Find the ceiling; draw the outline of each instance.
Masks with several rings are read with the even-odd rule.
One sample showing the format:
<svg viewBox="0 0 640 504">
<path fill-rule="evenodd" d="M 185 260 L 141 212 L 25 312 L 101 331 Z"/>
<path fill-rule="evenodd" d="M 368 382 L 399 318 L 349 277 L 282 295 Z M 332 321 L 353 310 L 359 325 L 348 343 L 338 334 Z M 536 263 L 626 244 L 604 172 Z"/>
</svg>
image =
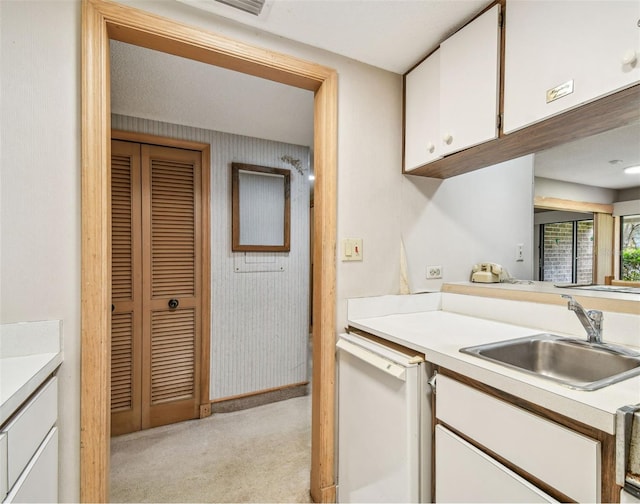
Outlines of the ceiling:
<svg viewBox="0 0 640 504">
<path fill-rule="evenodd" d="M 204 15 L 214 15 L 222 16 L 276 35 L 345 56 L 355 60 L 399 74 L 404 74 L 438 46 L 440 42 L 459 29 L 490 4 L 492 0 L 267 0 L 259 17 L 246 13 L 213 0 L 176 0 L 202 10 Z"/>
<path fill-rule="evenodd" d="M 624 173 L 623 168 L 640 165 L 640 122 L 636 122 L 629 125 L 613 130 L 565 144 L 536 154 L 535 159 L 535 175 L 541 177 L 587 185 L 612 189 L 622 189 L 640 186 L 640 174 L 630 175 Z"/>
<path fill-rule="evenodd" d="M 112 40 L 110 44 L 111 66 L 111 109 L 113 113 L 247 136 L 299 145 L 309 146 L 313 145 L 313 120 L 314 98 L 313 92 L 285 85 L 192 60 Z"/>
</svg>

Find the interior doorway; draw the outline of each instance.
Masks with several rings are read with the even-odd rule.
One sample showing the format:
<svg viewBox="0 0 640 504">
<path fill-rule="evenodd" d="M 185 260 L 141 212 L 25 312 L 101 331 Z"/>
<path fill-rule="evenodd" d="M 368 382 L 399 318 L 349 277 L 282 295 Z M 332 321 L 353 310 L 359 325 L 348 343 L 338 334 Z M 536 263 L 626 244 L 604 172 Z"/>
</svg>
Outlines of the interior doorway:
<svg viewBox="0 0 640 504">
<path fill-rule="evenodd" d="M 315 196 L 314 201 L 314 295 L 311 494 L 315 501 L 335 502 L 334 461 L 335 285 L 337 129 L 337 76 L 334 70 L 284 55 L 254 47 L 124 6 L 100 0 L 83 1 L 82 105 L 82 284 L 81 453 L 81 501 L 108 501 L 109 441 L 110 312 L 110 284 L 109 159 L 110 117 L 109 94 L 109 38 L 224 67 L 290 85 L 314 91 Z"/>
</svg>

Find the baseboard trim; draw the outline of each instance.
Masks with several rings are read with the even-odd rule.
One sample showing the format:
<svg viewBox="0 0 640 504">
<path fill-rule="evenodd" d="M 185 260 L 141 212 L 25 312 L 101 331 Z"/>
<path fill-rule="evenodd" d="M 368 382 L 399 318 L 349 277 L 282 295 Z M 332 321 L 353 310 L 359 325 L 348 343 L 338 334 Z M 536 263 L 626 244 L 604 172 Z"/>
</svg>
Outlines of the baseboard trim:
<svg viewBox="0 0 640 504">
<path fill-rule="evenodd" d="M 308 382 L 302 382 L 300 383 L 253 392 L 239 395 L 216 399 L 211 402 L 211 413 L 225 413 L 247 409 L 275 402 L 302 396 L 309 394 Z"/>
</svg>

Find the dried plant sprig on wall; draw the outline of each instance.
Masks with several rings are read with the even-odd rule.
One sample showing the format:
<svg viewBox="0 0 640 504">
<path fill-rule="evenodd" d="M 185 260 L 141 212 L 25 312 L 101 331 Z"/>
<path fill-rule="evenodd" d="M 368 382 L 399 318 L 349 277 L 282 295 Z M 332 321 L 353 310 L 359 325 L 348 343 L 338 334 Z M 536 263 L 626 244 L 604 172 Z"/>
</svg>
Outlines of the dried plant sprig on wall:
<svg viewBox="0 0 640 504">
<path fill-rule="evenodd" d="M 288 155 L 283 155 L 280 159 L 284 162 L 292 166 L 297 170 L 300 175 L 304 175 L 304 171 L 300 160 L 292 157 Z"/>
</svg>

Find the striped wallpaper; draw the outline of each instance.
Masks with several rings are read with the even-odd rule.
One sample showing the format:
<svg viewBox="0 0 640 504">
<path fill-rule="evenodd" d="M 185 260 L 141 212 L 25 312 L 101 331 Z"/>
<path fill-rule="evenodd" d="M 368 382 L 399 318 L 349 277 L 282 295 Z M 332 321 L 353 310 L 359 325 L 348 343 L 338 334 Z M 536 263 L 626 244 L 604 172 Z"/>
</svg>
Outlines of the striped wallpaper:
<svg viewBox="0 0 640 504">
<path fill-rule="evenodd" d="M 310 150 L 306 147 L 113 114 L 112 128 L 211 144 L 211 274 L 211 400 L 218 399 L 308 381 L 309 285 L 310 252 L 309 237 L 309 209 L 310 189 L 308 181 Z M 291 251 L 287 253 L 231 253 L 231 165 L 236 162 L 291 169 Z M 290 164 L 281 160 L 299 159 L 303 174 Z"/>
</svg>

